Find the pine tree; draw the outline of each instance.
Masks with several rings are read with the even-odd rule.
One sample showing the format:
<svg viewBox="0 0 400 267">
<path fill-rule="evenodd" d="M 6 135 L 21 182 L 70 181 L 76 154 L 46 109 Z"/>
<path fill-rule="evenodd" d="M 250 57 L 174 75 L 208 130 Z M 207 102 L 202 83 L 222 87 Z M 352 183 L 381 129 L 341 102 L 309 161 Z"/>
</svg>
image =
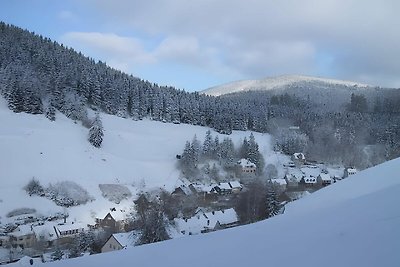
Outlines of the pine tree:
<svg viewBox="0 0 400 267">
<path fill-rule="evenodd" d="M 51 121 L 55 121 L 56 117 L 55 118 L 56 112 L 56 110 L 52 104 L 51 103 L 46 107 L 45 114 L 46 118 L 47 118 Z"/>
<path fill-rule="evenodd" d="M 202 152 L 202 156 L 205 158 L 210 158 L 212 154 L 212 139 L 211 132 L 209 129 L 206 133 L 205 139 L 203 143 Z"/>
<path fill-rule="evenodd" d="M 194 164 L 194 167 L 198 167 L 197 166 L 199 162 L 200 152 L 200 142 L 198 140 L 196 134 L 193 138 L 191 145 L 191 149 L 192 153 L 191 155 L 193 164 Z"/>
<path fill-rule="evenodd" d="M 246 137 L 245 137 L 243 141 L 241 148 L 240 146 L 239 154 L 240 158 L 244 158 L 245 159 L 249 158 L 249 144 Z"/>
<path fill-rule="evenodd" d="M 141 233 L 142 232 L 137 244 L 145 244 L 163 241 L 171 238 L 170 237 L 167 231 L 167 227 L 168 223 L 166 216 L 162 210 L 162 205 L 157 202 L 151 204 L 150 208 L 145 211 L 146 215 L 144 219 L 142 218 L 143 223 L 141 229 Z"/>
<path fill-rule="evenodd" d="M 268 217 L 272 217 L 278 214 L 279 214 L 280 210 L 281 210 L 281 206 L 278 200 L 277 194 L 271 181 L 267 183 L 267 190 L 266 205 L 267 209 Z"/>
<path fill-rule="evenodd" d="M 92 124 L 91 128 L 89 130 L 89 134 L 88 139 L 89 141 L 94 147 L 99 148 L 101 147 L 103 139 L 104 134 L 103 133 L 103 129 L 99 114 L 97 112 L 95 119 Z"/>
</svg>

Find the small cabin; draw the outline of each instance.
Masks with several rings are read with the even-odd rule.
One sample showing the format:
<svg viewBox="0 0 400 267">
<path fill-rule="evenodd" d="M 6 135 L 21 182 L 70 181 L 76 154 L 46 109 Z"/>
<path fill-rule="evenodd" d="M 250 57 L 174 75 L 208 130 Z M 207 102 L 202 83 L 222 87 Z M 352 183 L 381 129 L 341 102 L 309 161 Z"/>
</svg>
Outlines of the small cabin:
<svg viewBox="0 0 400 267">
<path fill-rule="evenodd" d="M 351 175 L 353 175 L 357 173 L 357 170 L 354 168 L 346 168 L 344 171 L 344 175 L 343 177 L 345 178 Z"/>
<path fill-rule="evenodd" d="M 305 153 L 294 153 L 291 157 L 291 159 L 295 164 L 299 166 L 305 164 L 306 162 L 306 158 L 304 154 Z"/>
<path fill-rule="evenodd" d="M 257 168 L 255 164 L 253 163 L 248 159 L 240 159 L 237 163 L 238 166 L 240 166 L 241 172 L 244 174 L 255 174 Z"/>
</svg>

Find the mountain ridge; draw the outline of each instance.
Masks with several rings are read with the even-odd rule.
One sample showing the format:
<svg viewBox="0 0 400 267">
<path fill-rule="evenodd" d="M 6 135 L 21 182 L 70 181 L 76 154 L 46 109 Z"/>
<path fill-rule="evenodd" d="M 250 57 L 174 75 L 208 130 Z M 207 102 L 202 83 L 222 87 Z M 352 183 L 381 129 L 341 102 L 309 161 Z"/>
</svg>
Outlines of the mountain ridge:
<svg viewBox="0 0 400 267">
<path fill-rule="evenodd" d="M 200 92 L 200 93 L 213 96 L 218 96 L 231 93 L 236 93 L 241 92 L 261 90 L 270 90 L 277 89 L 293 85 L 299 83 L 308 83 L 313 82 L 324 83 L 328 85 L 340 85 L 344 86 L 361 88 L 372 87 L 371 85 L 350 81 L 333 79 L 329 78 L 325 78 L 302 75 L 283 75 L 279 76 L 268 77 L 263 79 L 249 80 L 242 80 L 228 83 L 211 87 Z"/>
</svg>

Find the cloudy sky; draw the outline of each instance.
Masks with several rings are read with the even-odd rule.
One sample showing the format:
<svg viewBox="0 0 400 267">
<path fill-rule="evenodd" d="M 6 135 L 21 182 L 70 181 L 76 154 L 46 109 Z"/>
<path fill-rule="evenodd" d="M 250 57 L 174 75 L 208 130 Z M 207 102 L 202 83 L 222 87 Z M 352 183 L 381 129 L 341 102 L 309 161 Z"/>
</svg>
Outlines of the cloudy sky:
<svg viewBox="0 0 400 267">
<path fill-rule="evenodd" d="M 27 1 L 21 0 L 1 0 L 0 20 L 28 29 L 70 46 L 90 57 L 107 62 L 111 66 L 144 79 L 164 85 L 171 85 L 191 91 L 204 89 L 219 84 L 241 79 L 258 79 L 270 76 L 289 74 L 299 74 L 356 81 L 381 86 L 400 87 L 400 0 L 279 0 L 141 0 L 66 0 L 62 1 L 44 0 Z"/>
</svg>

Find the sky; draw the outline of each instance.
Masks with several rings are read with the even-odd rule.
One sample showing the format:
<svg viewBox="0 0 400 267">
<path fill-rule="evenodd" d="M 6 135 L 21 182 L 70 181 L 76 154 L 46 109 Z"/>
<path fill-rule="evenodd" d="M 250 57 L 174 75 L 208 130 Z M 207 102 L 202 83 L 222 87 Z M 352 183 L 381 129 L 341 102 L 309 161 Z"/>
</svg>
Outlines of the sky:
<svg viewBox="0 0 400 267">
<path fill-rule="evenodd" d="M 62 1 L 42 0 L 1 0 L 0 20 L 35 32 L 71 47 L 87 56 L 104 62 L 113 67 L 143 79 L 163 85 L 170 85 L 189 91 L 197 91 L 228 82 L 247 79 L 260 79 L 272 76 L 296 74 L 347 80 L 385 87 L 400 87 L 400 15 L 400 1 L 396 0 L 301 0 L 189 0 L 66 0 Z"/>
</svg>

